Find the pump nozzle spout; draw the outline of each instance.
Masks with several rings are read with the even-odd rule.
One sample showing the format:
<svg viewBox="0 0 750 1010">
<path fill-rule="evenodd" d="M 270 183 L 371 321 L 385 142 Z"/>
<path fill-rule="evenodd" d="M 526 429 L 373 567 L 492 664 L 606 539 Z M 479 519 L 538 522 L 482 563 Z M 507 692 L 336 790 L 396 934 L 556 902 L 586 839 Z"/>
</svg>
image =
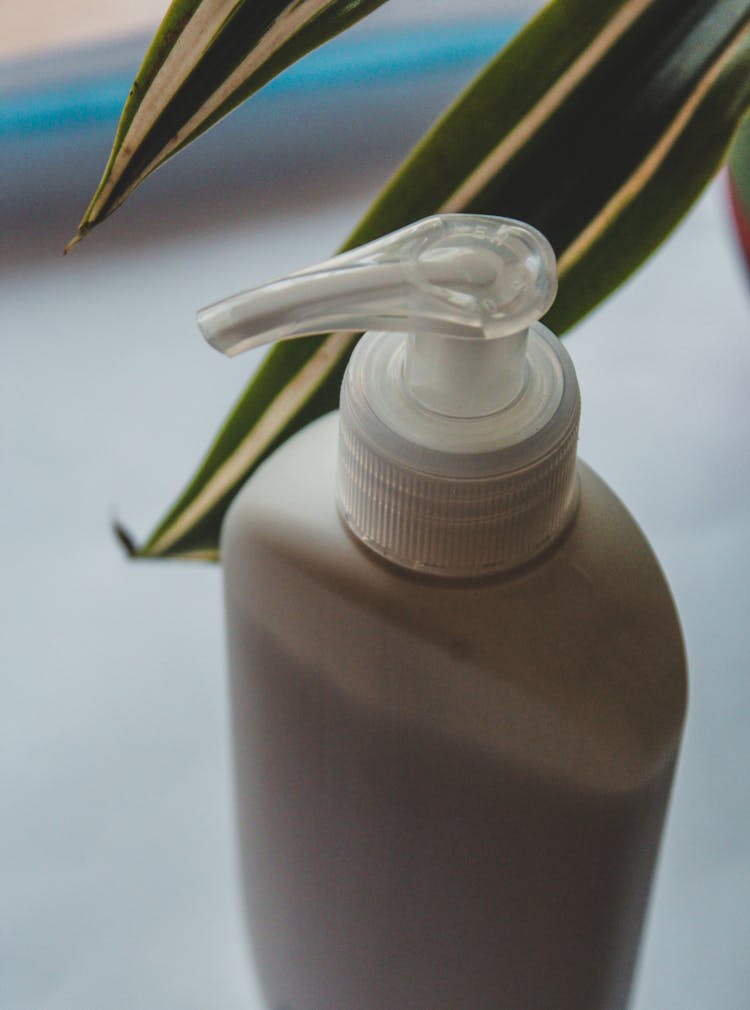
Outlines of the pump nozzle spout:
<svg viewBox="0 0 750 1010">
<path fill-rule="evenodd" d="M 428 332 L 461 338 L 495 338 L 518 332 L 542 316 L 553 301 L 556 290 L 554 253 L 545 238 L 532 227 L 512 220 L 488 216 L 452 214 L 430 217 L 375 241 L 268 284 L 231 297 L 199 311 L 198 322 L 208 342 L 230 356 L 262 344 L 340 329 Z"/>
<path fill-rule="evenodd" d="M 406 382 L 416 398 L 430 409 L 453 411 L 462 416 L 467 409 L 490 413 L 512 399 L 521 380 L 526 330 L 548 310 L 556 293 L 555 256 L 548 242 L 539 232 L 524 223 L 490 216 L 451 214 L 430 217 L 368 244 L 261 287 L 234 296 L 198 312 L 199 325 L 209 343 L 229 356 L 267 343 L 337 330 L 377 330 L 410 334 L 405 369 Z M 469 351 L 465 342 L 492 341 L 493 349 Z M 465 398 L 460 387 L 468 384 L 473 388 L 470 407 L 463 406 Z M 484 379 L 486 395 L 480 390 Z"/>
</svg>

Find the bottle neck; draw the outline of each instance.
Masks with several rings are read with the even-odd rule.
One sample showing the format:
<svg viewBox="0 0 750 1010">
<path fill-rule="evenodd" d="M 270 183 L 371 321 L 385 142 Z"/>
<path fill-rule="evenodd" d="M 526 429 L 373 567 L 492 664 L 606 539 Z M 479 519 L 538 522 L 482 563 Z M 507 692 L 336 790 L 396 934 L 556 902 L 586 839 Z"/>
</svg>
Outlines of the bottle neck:
<svg viewBox="0 0 750 1010">
<path fill-rule="evenodd" d="M 527 378 L 525 364 L 528 330 L 498 339 L 461 340 L 424 333 L 408 334 L 404 365 L 404 382 L 411 395 L 424 407 L 439 414 L 454 418 L 483 417 L 507 408 L 521 393 Z"/>
</svg>

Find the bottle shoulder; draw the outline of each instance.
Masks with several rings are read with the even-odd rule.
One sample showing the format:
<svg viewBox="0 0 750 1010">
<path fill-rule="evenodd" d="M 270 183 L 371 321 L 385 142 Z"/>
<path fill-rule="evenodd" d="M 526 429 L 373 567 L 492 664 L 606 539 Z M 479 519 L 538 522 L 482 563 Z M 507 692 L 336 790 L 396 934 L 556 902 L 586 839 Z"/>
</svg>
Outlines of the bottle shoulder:
<svg viewBox="0 0 750 1010">
<path fill-rule="evenodd" d="M 641 530 L 611 490 L 586 465 L 580 465 L 580 503 L 570 528 L 550 552 L 522 570 L 499 578 L 469 582 L 411 575 L 377 558 L 346 531 L 335 507 L 337 415 L 328 415 L 299 433 L 263 464 L 234 501 L 223 530 L 222 551 L 228 607 L 235 620 L 246 619 L 284 643 L 284 647 L 340 680 L 342 688 L 390 705 L 396 697 L 402 714 L 441 719 L 447 729 L 477 734 L 481 722 L 494 742 L 500 736 L 512 750 L 513 742 L 559 767 L 565 753 L 574 773 L 634 781 L 674 756 L 684 715 L 686 690 L 684 652 L 677 616 L 666 581 Z"/>
</svg>

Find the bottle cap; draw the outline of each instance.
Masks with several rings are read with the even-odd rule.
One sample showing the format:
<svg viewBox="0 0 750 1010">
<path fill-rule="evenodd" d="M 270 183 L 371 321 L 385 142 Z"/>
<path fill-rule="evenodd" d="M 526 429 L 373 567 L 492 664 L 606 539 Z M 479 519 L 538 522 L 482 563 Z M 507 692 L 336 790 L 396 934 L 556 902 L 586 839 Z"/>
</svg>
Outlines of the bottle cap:
<svg viewBox="0 0 750 1010">
<path fill-rule="evenodd" d="M 203 309 L 197 317 L 208 342 L 229 355 L 270 342 L 338 330 L 369 330 L 355 347 L 342 384 L 337 499 L 343 520 L 364 544 L 388 560 L 414 570 L 449 576 L 480 576 L 510 570 L 540 554 L 559 536 L 575 511 L 575 464 L 580 399 L 572 362 L 557 338 L 538 321 L 553 301 L 556 290 L 555 256 L 540 232 L 520 222 L 484 215 L 436 215 L 320 264 Z"/>
</svg>

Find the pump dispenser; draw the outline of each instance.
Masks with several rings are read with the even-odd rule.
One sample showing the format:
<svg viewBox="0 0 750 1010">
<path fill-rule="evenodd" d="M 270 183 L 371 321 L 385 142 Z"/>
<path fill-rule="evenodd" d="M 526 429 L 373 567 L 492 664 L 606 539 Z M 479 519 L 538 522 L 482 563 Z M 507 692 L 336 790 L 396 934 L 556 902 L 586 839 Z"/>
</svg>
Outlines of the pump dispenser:
<svg viewBox="0 0 750 1010">
<path fill-rule="evenodd" d="M 332 331 L 367 331 L 354 348 L 342 385 L 340 411 L 304 429 L 264 462 L 232 503 L 222 535 L 243 872 L 253 949 L 268 1010 L 625 1010 L 685 707 L 685 665 L 679 626 L 667 585 L 642 533 L 611 491 L 576 456 L 580 400 L 573 364 L 557 338 L 540 323 L 556 292 L 555 255 L 543 235 L 521 222 L 484 216 L 445 215 L 428 218 L 377 241 L 200 311 L 199 323 L 209 343 L 230 356 L 265 343 Z"/>
<path fill-rule="evenodd" d="M 570 359 L 557 339 L 537 322 L 555 299 L 556 283 L 554 253 L 544 237 L 526 224 L 487 216 L 449 215 L 432 217 L 314 267 L 202 310 L 198 321 L 210 344 L 230 355 L 270 342 L 342 329 L 371 329 L 354 352 L 342 390 L 337 500 L 343 518 L 361 541 L 389 560 L 409 568 L 454 576 L 482 575 L 513 568 L 546 549 L 570 519 L 575 504 L 575 455 L 579 410 L 578 387 Z"/>
</svg>

